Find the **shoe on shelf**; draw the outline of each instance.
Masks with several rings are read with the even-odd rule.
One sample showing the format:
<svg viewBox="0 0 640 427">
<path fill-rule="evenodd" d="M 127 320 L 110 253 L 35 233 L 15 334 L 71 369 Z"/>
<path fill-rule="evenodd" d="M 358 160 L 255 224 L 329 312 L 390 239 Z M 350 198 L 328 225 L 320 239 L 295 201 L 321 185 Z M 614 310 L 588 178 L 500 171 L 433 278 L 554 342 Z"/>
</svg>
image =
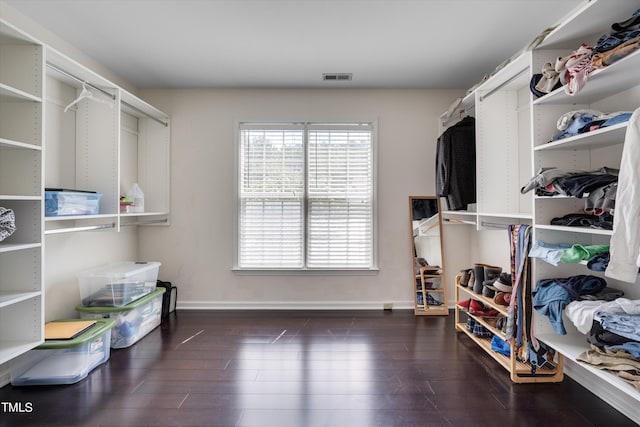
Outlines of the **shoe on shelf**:
<svg viewBox="0 0 640 427">
<path fill-rule="evenodd" d="M 434 298 L 429 294 L 428 293 L 426 297 L 427 301 L 427 304 L 430 305 L 435 305 L 439 306 L 443 304 L 443 303 L 439 301 Z"/>
</svg>

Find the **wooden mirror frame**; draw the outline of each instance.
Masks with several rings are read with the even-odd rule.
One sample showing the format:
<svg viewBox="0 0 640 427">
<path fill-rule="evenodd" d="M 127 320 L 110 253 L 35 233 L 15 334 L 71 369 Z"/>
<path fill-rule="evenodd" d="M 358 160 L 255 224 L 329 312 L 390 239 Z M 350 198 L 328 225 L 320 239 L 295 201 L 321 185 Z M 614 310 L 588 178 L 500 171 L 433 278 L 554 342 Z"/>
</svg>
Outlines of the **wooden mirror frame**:
<svg viewBox="0 0 640 427">
<path fill-rule="evenodd" d="M 409 221 L 410 231 L 414 310 L 415 315 L 448 315 L 445 277 L 444 272 L 444 260 L 441 207 L 439 198 L 435 196 L 422 196 L 410 195 L 409 200 Z M 437 249 L 439 253 L 425 257 L 416 245 L 416 237 L 424 237 L 429 247 Z M 418 206 L 421 201 L 423 206 Z M 433 230 L 437 230 L 437 234 Z"/>
</svg>

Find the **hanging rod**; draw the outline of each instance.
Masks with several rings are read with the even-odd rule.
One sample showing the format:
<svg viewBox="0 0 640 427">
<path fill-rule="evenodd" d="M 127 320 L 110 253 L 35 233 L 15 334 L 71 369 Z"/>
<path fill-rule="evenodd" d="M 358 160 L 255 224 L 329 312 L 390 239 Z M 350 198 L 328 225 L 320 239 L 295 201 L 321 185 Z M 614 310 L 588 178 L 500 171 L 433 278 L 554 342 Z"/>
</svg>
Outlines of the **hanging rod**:
<svg viewBox="0 0 640 427">
<path fill-rule="evenodd" d="M 529 70 L 529 67 L 525 67 L 517 73 L 508 79 L 497 86 L 493 88 L 486 93 L 482 95 L 480 95 L 479 100 L 481 102 L 492 94 L 511 82 L 520 76 L 520 75 Z"/>
<path fill-rule="evenodd" d="M 167 223 L 168 221 L 166 218 L 164 219 L 145 221 L 141 221 L 126 223 L 121 223 L 121 226 L 125 226 L 144 225 L 148 225 L 162 223 Z"/>
<path fill-rule="evenodd" d="M 99 91 L 114 100 L 117 99 L 115 95 L 108 92 L 103 89 L 96 86 L 72 74 L 67 71 L 60 68 L 46 61 L 46 66 L 77 81 L 86 85 L 94 89 Z"/>
<path fill-rule="evenodd" d="M 166 127 L 168 127 L 168 122 L 166 122 L 138 108 L 126 102 L 121 100 L 121 103 L 134 110 L 144 115 L 153 120 Z"/>
<path fill-rule="evenodd" d="M 115 95 L 108 92 L 103 89 L 92 84 L 76 76 L 71 73 L 48 62 L 47 61 L 46 66 L 64 75 L 88 86 L 93 89 L 97 90 L 114 100 L 117 99 Z M 163 121 L 140 109 L 124 101 L 120 101 L 130 108 L 150 118 L 168 128 L 168 122 Z"/>
<path fill-rule="evenodd" d="M 92 226 L 66 228 L 47 230 L 43 233 L 47 235 L 50 234 L 58 234 L 72 232 L 88 231 L 104 229 L 115 228 L 115 222 L 110 224 L 104 224 Z"/>
</svg>

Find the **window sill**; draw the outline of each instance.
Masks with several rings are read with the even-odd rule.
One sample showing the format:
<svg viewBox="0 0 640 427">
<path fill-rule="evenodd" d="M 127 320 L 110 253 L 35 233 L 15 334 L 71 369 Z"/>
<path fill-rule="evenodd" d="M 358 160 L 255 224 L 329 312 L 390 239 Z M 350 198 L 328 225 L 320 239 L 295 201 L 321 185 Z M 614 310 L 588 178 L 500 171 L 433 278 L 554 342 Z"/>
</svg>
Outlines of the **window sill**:
<svg viewBox="0 0 640 427">
<path fill-rule="evenodd" d="M 281 269 L 275 268 L 271 269 L 261 268 L 243 268 L 235 267 L 231 270 L 238 275 L 291 275 L 316 275 L 339 276 L 368 276 L 377 275 L 379 271 L 378 267 L 366 268 L 336 269 L 312 269 L 308 268 L 302 269 Z"/>
</svg>

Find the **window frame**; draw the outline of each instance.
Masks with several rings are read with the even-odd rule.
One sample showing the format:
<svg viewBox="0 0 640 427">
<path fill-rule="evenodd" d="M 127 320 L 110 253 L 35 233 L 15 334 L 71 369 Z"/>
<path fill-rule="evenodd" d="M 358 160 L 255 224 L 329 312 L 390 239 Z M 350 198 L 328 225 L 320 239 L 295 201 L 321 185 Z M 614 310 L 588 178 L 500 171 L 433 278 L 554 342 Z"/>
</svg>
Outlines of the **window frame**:
<svg viewBox="0 0 640 427">
<path fill-rule="evenodd" d="M 234 223 L 233 262 L 232 271 L 242 274 L 298 274 L 361 275 L 376 274 L 379 270 L 378 266 L 377 231 L 378 197 L 377 193 L 378 189 L 377 181 L 378 171 L 378 127 L 377 120 L 329 121 L 256 121 L 244 120 L 235 122 L 234 131 L 234 194 L 233 213 Z M 241 148 L 240 137 L 243 125 L 283 128 L 302 125 L 325 126 L 348 126 L 367 125 L 371 128 L 372 180 L 372 233 L 371 240 L 372 250 L 370 267 L 310 267 L 306 265 L 308 229 L 306 224 L 308 217 L 307 206 L 308 200 L 307 189 L 308 167 L 308 143 L 305 129 L 304 146 L 304 179 L 305 191 L 303 209 L 305 225 L 303 231 L 303 244 L 304 248 L 303 259 L 304 265 L 300 268 L 260 267 L 240 267 L 239 263 L 240 253 L 241 181 L 241 172 L 240 163 L 241 157 L 240 146 Z"/>
</svg>

